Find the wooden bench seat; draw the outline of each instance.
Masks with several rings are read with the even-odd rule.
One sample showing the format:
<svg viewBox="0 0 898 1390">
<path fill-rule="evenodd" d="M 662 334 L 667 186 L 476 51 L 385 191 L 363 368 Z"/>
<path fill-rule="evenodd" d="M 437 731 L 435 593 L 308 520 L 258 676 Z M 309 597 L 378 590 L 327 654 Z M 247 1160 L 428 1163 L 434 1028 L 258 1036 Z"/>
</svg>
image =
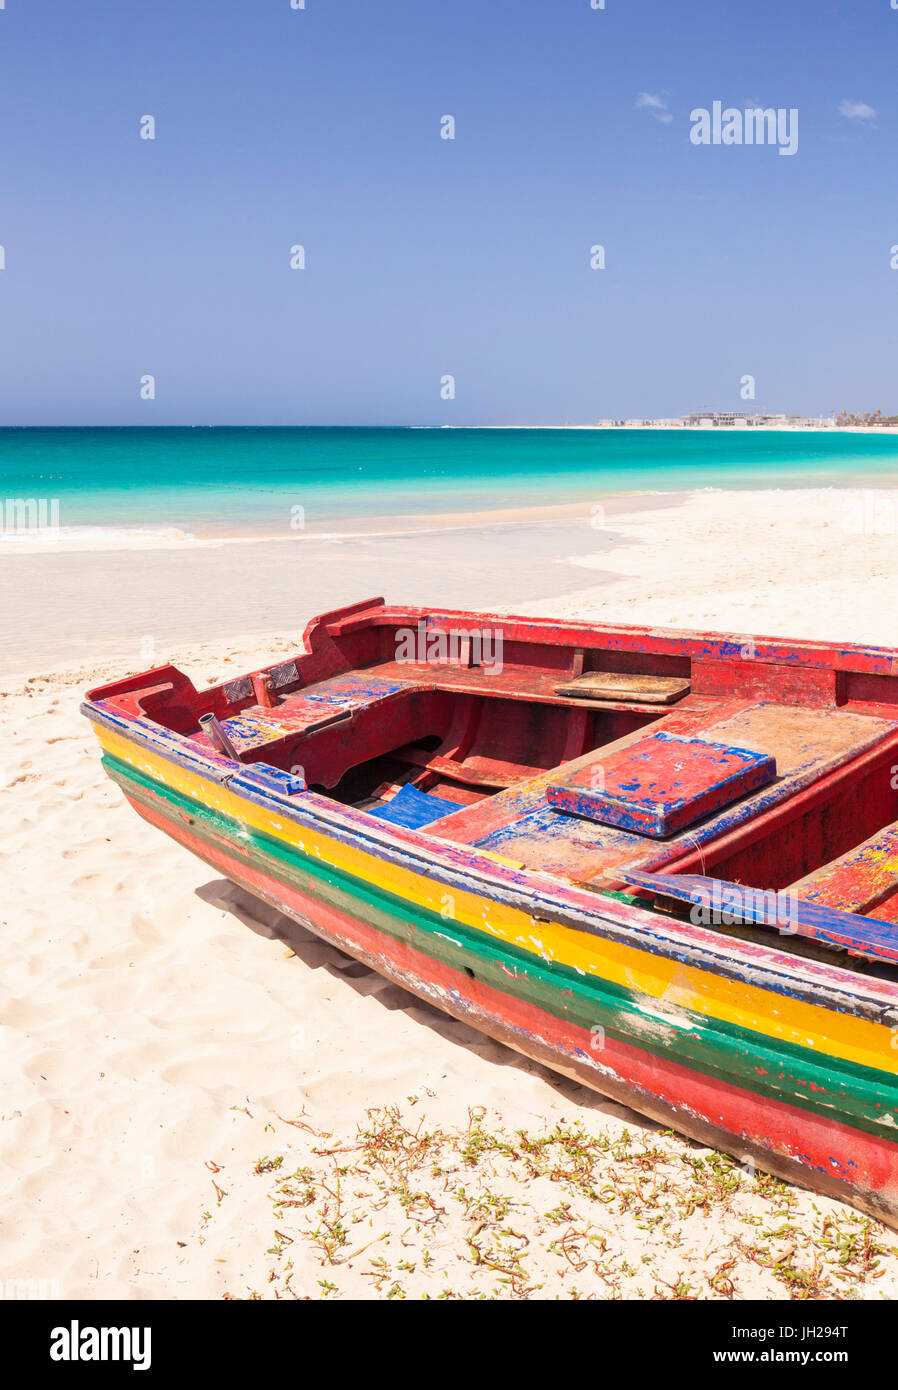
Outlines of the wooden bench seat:
<svg viewBox="0 0 898 1390">
<path fill-rule="evenodd" d="M 659 718 L 668 712 L 668 707 L 655 701 L 624 694 L 622 685 L 620 696 L 605 698 L 587 697 L 583 694 L 561 693 L 560 687 L 570 681 L 570 676 L 562 671 L 521 669 L 516 671 L 503 670 L 501 679 L 486 666 L 468 667 L 453 664 L 390 662 L 369 668 L 369 675 L 385 679 L 394 679 L 400 675 L 410 682 L 425 687 L 463 694 L 553 705 L 564 708 L 580 708 L 594 711 L 605 710 L 642 714 L 650 718 Z M 688 693 L 688 681 L 676 683 L 684 687 L 680 699 Z M 699 706 L 711 705 L 711 701 L 699 701 Z"/>
<path fill-rule="evenodd" d="M 487 850 L 579 883 L 614 886 L 617 867 L 658 869 L 722 834 L 742 834 L 761 815 L 786 806 L 800 792 L 821 781 L 882 740 L 896 726 L 880 718 L 850 713 L 732 701 L 697 709 L 689 696 L 651 727 L 653 733 L 664 732 L 767 754 L 776 760 L 777 780 L 744 796 L 739 803 L 713 811 L 699 824 L 683 828 L 662 843 L 624 828 L 597 823 L 554 808 L 547 796 L 549 786 L 633 746 L 647 736 L 641 730 L 481 802 L 465 807 L 428 827 L 430 832 L 445 839 Z"/>
<path fill-rule="evenodd" d="M 773 781 L 776 771 L 775 759 L 769 754 L 697 738 L 655 731 L 613 755 L 599 750 L 592 763 L 573 772 L 561 771 L 546 789 L 548 803 L 555 809 L 651 837 L 664 839 Z"/>
<path fill-rule="evenodd" d="M 283 697 L 272 707 L 257 705 L 248 706 L 239 713 L 221 720 L 222 726 L 239 755 L 300 734 L 309 734 L 350 718 L 359 710 L 370 708 L 414 686 L 414 682 L 393 679 L 369 678 L 366 674 L 353 673 L 345 676 L 337 676 Z M 206 746 L 205 735 L 196 735 L 193 740 Z"/>
</svg>

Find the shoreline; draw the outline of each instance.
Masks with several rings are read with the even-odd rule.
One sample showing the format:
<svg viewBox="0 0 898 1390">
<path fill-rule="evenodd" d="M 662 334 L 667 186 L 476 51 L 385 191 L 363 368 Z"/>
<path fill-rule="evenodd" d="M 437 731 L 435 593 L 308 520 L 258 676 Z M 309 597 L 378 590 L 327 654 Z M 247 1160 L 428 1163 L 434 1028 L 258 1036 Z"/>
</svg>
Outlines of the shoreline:
<svg viewBox="0 0 898 1390">
<path fill-rule="evenodd" d="M 141 549 L 138 565 L 132 548 L 23 547 L 3 572 L 8 591 L 0 650 L 0 672 L 8 682 L 117 663 L 120 675 L 166 663 L 174 650 L 204 650 L 224 640 L 243 644 L 264 636 L 275 656 L 284 641 L 296 648 L 308 617 L 375 594 L 416 605 L 566 618 L 588 615 L 602 621 L 721 631 L 721 613 L 737 611 L 742 633 L 898 645 L 898 618 L 891 620 L 898 574 L 898 487 L 891 489 L 836 488 L 713 490 L 605 497 L 596 514 L 580 503 L 468 515 L 463 525 L 406 531 L 348 533 L 337 539 L 311 534 L 298 546 L 272 545 L 264 536 Z"/>
<path fill-rule="evenodd" d="M 64 553 L 74 551 L 188 549 L 232 544 L 338 542 L 359 539 L 384 539 L 468 531 L 503 526 L 527 525 L 589 517 L 584 508 L 598 504 L 614 515 L 641 508 L 676 504 L 676 500 L 688 495 L 685 490 L 611 492 L 576 501 L 482 510 L 473 512 L 397 513 L 391 520 L 409 525 L 384 525 L 386 518 L 357 516 L 344 518 L 339 529 L 329 528 L 328 522 L 288 533 L 247 526 L 238 531 L 207 525 L 199 535 L 175 526 L 160 527 L 157 534 L 145 527 L 130 532 L 126 526 L 93 527 L 89 536 L 65 533 L 49 538 L 16 537 L 4 541 L 0 535 L 0 554 Z M 71 528 L 72 532 L 89 528 Z"/>
<path fill-rule="evenodd" d="M 461 511 L 395 513 L 388 524 L 386 516 L 346 516 L 337 524 L 330 519 L 293 531 L 249 524 L 239 528 L 204 522 L 190 530 L 181 525 L 133 526 L 119 524 L 64 528 L 49 535 L 25 533 L 5 536 L 0 529 L 0 560 L 11 556 L 124 551 L 187 551 L 233 545 L 339 543 L 356 540 L 393 539 L 525 525 L 536 525 L 581 519 L 588 522 L 598 509 L 612 517 L 643 510 L 677 506 L 697 496 L 744 497 L 748 495 L 849 494 L 889 492 L 898 486 L 898 469 L 894 478 L 880 474 L 861 475 L 851 484 L 841 480 L 829 483 L 800 479 L 770 487 L 755 479 L 743 486 L 710 486 L 658 489 L 603 490 L 566 502 Z"/>
</svg>

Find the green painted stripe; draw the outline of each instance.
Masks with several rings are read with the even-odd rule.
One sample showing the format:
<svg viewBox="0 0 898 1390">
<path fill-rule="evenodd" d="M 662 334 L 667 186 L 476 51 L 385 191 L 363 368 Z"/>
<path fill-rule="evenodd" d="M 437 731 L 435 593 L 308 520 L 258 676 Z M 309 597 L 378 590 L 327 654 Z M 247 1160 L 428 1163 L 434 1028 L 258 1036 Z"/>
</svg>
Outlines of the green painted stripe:
<svg viewBox="0 0 898 1390">
<path fill-rule="evenodd" d="M 657 1056 L 674 1057 L 686 1066 L 753 1092 L 790 1103 L 894 1141 L 898 1130 L 883 1115 L 898 1117 L 898 1084 L 887 1072 L 819 1054 L 784 1041 L 773 1044 L 764 1035 L 678 1006 L 675 1011 L 685 1027 L 664 1022 L 664 1006 L 650 997 L 607 981 L 581 977 L 569 966 L 535 959 L 531 953 L 420 907 L 216 812 L 107 755 L 103 760 L 111 777 L 147 806 L 163 801 L 192 818 L 191 834 L 245 861 L 248 865 L 357 918 L 395 940 L 402 941 L 457 971 L 476 966 L 477 979 L 588 1031 L 598 1024 L 615 1038 Z"/>
</svg>

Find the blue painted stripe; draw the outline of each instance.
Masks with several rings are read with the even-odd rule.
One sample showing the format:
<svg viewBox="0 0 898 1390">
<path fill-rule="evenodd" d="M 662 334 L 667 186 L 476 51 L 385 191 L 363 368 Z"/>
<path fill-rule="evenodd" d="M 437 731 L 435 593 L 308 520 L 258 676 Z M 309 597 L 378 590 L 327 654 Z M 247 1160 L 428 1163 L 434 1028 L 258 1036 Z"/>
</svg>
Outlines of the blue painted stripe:
<svg viewBox="0 0 898 1390">
<path fill-rule="evenodd" d="M 653 874 L 634 870 L 621 872 L 620 877 L 626 882 L 676 900 L 693 903 L 742 921 L 774 927 L 785 934 L 796 934 L 838 948 L 894 963 L 898 962 L 898 926 L 816 903 L 803 901 L 787 890 L 777 893 L 700 875 Z"/>
</svg>

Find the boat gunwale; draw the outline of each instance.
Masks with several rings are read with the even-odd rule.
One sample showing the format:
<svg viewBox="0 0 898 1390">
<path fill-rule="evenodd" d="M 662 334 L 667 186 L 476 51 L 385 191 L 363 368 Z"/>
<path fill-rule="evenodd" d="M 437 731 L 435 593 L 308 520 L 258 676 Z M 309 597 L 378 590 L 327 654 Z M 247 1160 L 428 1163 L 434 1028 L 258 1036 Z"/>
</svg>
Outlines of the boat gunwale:
<svg viewBox="0 0 898 1390">
<path fill-rule="evenodd" d="M 351 610 L 341 609 L 311 619 L 304 630 L 303 641 L 308 653 L 316 629 L 334 637 L 370 626 L 382 626 L 405 620 L 414 623 L 423 618 L 437 632 L 444 623 L 477 619 L 481 626 L 489 624 L 530 629 L 529 633 L 505 632 L 506 640 L 531 640 L 555 631 L 564 634 L 568 646 L 600 646 L 596 639 L 609 639 L 608 651 L 617 648 L 619 638 L 627 649 L 633 650 L 633 638 L 643 638 L 642 652 L 723 661 L 741 656 L 747 636 L 650 625 L 592 624 L 576 619 L 558 619 L 509 613 L 400 606 L 374 600 Z M 892 647 L 762 635 L 752 635 L 753 662 L 791 667 L 817 666 L 839 672 L 898 677 L 898 647 Z"/>
<path fill-rule="evenodd" d="M 314 831 L 322 831 L 360 851 L 394 859 L 407 872 L 437 880 L 571 930 L 603 937 L 759 988 L 797 997 L 817 1006 L 898 1027 L 898 983 L 863 975 L 836 965 L 791 955 L 770 946 L 723 935 L 710 928 L 663 918 L 649 910 L 581 890 L 540 870 L 519 871 L 472 847 L 464 847 L 403 827 L 386 827 L 359 811 L 307 790 L 300 799 L 275 790 L 228 786 L 244 767 L 214 755 L 209 758 L 178 735 L 145 718 L 126 718 L 104 707 L 102 702 L 86 700 L 80 710 L 91 721 L 200 777 L 217 782 L 232 794 Z"/>
</svg>

